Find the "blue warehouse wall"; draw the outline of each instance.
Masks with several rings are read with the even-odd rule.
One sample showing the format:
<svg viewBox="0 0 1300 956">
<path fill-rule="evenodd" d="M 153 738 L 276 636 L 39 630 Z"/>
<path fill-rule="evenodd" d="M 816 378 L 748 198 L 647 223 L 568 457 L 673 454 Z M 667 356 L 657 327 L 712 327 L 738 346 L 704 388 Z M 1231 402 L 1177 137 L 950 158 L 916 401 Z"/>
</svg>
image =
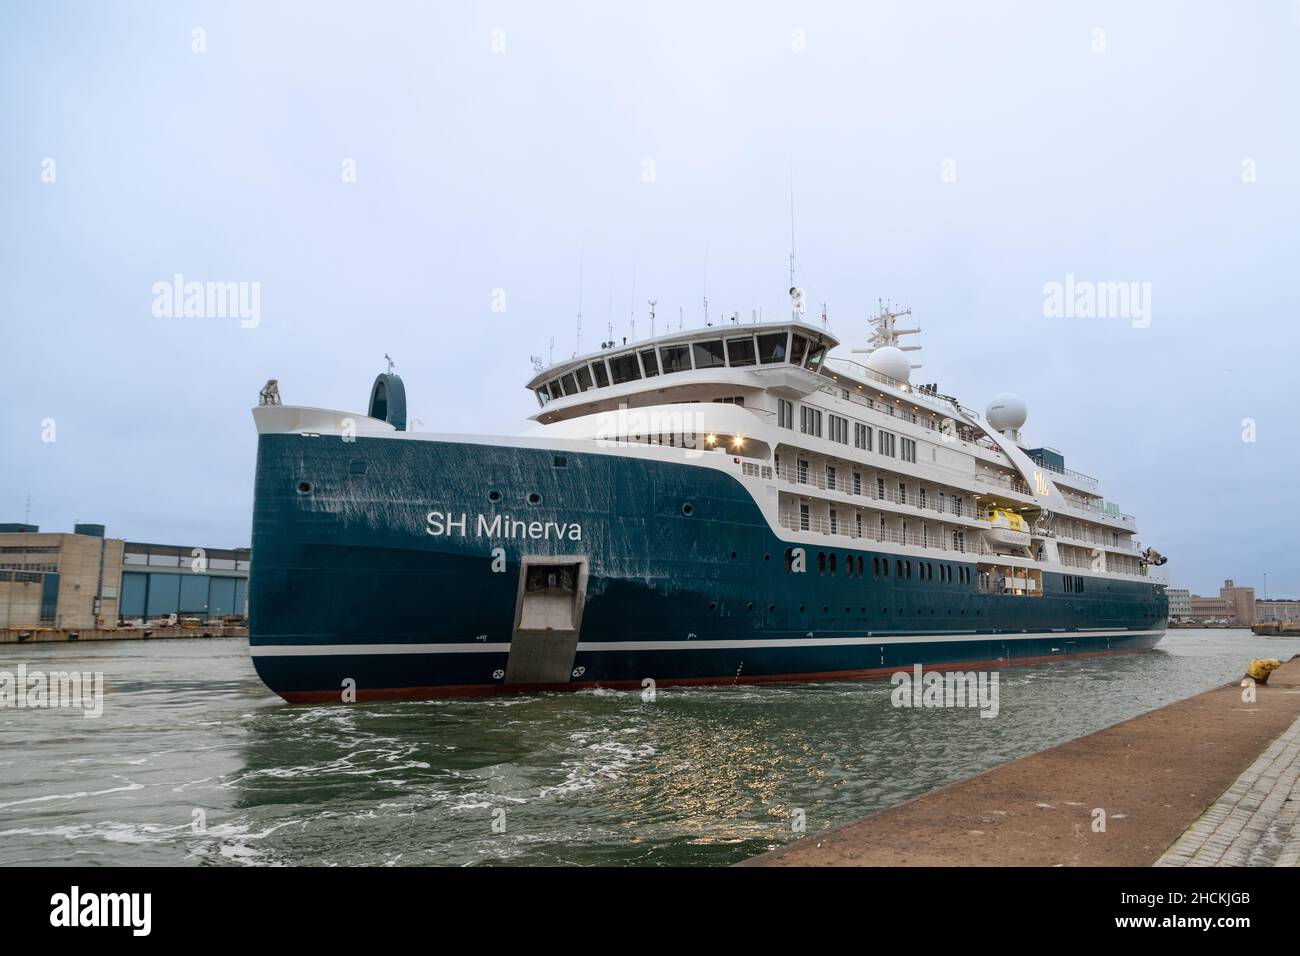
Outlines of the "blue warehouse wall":
<svg viewBox="0 0 1300 956">
<path fill-rule="evenodd" d="M 125 571 L 122 576 L 120 615 L 129 618 L 150 618 L 172 613 L 210 617 L 244 613 L 246 578 L 209 574 Z"/>
</svg>

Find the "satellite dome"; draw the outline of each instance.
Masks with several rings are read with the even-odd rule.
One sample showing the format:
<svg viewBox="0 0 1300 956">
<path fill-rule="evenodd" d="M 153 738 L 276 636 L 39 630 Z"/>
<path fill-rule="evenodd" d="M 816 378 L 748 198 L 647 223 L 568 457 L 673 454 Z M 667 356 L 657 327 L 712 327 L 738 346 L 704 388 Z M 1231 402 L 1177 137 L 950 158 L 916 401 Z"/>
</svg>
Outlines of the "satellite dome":
<svg viewBox="0 0 1300 956">
<path fill-rule="evenodd" d="M 901 382 L 907 382 L 910 375 L 910 362 L 904 352 L 895 346 L 883 346 L 876 349 L 869 354 L 865 362 L 867 368 Z"/>
<path fill-rule="evenodd" d="M 1027 418 L 1027 407 L 1024 399 L 1017 395 L 1010 393 L 1003 393 L 994 397 L 989 403 L 986 409 L 986 418 L 989 424 L 997 431 L 1016 430 L 1023 426 Z"/>
</svg>

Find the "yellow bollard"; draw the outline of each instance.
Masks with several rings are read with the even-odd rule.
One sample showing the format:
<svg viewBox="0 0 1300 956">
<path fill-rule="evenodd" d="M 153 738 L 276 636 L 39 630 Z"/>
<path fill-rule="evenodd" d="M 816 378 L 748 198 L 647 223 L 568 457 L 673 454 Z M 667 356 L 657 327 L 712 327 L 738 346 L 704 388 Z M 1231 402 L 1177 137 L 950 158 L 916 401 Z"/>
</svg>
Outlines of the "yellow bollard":
<svg viewBox="0 0 1300 956">
<path fill-rule="evenodd" d="M 1254 680 L 1259 684 L 1266 684 L 1272 671 L 1280 666 L 1281 661 L 1277 659 L 1254 659 L 1248 666 L 1246 675 Z"/>
</svg>

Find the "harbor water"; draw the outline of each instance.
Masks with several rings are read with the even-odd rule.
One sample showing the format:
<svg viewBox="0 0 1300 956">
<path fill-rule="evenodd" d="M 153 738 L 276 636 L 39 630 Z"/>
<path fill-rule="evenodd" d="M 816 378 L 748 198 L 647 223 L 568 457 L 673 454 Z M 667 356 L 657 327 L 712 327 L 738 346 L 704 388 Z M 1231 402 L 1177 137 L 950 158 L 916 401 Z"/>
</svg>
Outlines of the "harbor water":
<svg viewBox="0 0 1300 956">
<path fill-rule="evenodd" d="M 105 681 L 103 714 L 90 719 L 73 709 L 0 708 L 0 863 L 92 865 L 432 865 L 551 864 L 721 865 L 736 862 L 802 835 L 815 833 L 1020 756 L 1088 733 L 1240 677 L 1251 658 L 1300 654 L 1300 638 L 1261 638 L 1242 630 L 1174 630 L 1150 653 L 1001 669 L 998 714 L 986 719 L 975 709 L 896 709 L 887 680 L 659 690 L 649 702 L 640 693 L 595 691 L 471 700 L 291 707 L 269 693 L 254 674 L 244 639 L 206 639 L 0 646 L 0 670 L 103 672 Z"/>
</svg>

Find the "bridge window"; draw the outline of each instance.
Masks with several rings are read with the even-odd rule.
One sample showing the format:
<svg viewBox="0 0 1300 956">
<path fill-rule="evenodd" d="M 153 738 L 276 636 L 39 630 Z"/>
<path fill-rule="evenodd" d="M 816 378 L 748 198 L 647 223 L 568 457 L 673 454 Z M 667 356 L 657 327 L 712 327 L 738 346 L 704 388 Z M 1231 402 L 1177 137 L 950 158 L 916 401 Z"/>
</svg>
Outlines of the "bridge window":
<svg viewBox="0 0 1300 956">
<path fill-rule="evenodd" d="M 619 384 L 640 379 L 641 374 L 635 353 L 628 353 L 613 357 L 608 360 L 613 384 Z"/>
<path fill-rule="evenodd" d="M 659 374 L 659 368 L 655 349 L 648 349 L 640 353 L 645 376 L 646 378 L 653 377 Z"/>
<path fill-rule="evenodd" d="M 540 405 L 543 407 L 551 400 L 550 397 L 547 386 L 545 385 L 535 391 Z"/>
<path fill-rule="evenodd" d="M 578 395 L 579 391 L 574 373 L 569 373 L 562 378 L 562 383 L 564 390 L 566 396 Z"/>
<path fill-rule="evenodd" d="M 762 364 L 771 364 L 784 362 L 786 358 L 788 333 L 783 332 L 758 335 L 758 345 L 759 359 Z"/>
<path fill-rule="evenodd" d="M 678 345 L 660 347 L 660 361 L 663 374 L 667 374 L 691 370 L 690 349 L 689 345 Z"/>
<path fill-rule="evenodd" d="M 713 340 L 714 341 L 696 342 L 692 343 L 692 350 L 694 358 L 694 365 L 696 369 L 703 369 L 725 366 L 725 361 L 723 355 L 723 344 L 721 340 Z"/>
<path fill-rule="evenodd" d="M 605 361 L 602 359 L 591 362 L 591 367 L 595 380 L 596 386 L 601 388 L 609 386 L 609 379 Z"/>
<path fill-rule="evenodd" d="M 806 365 L 809 370 L 818 371 L 825 355 L 828 350 L 824 344 L 812 344 Z"/>
<path fill-rule="evenodd" d="M 584 365 L 575 370 L 576 380 L 580 390 L 584 392 L 593 388 L 593 379 L 589 368 Z"/>
<path fill-rule="evenodd" d="M 727 339 L 727 351 L 730 365 L 734 367 L 753 366 L 756 362 L 755 345 L 752 337 Z"/>
<path fill-rule="evenodd" d="M 802 366 L 807 353 L 808 344 L 808 340 L 799 334 L 793 334 L 792 339 L 792 346 L 790 359 L 791 363 L 797 366 Z"/>
</svg>

